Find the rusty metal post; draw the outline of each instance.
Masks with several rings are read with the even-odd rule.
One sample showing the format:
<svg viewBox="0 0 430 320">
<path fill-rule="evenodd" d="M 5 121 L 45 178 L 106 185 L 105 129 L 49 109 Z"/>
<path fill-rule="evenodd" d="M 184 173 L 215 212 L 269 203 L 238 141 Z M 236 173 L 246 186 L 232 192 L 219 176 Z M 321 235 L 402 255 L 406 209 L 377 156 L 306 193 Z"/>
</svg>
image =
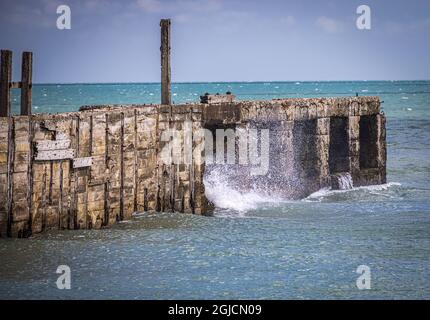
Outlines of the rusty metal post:
<svg viewBox="0 0 430 320">
<path fill-rule="evenodd" d="M 171 105 L 171 78 L 170 55 L 170 29 L 171 24 L 170 19 L 162 19 L 160 23 L 161 29 L 161 45 L 160 49 L 161 53 L 161 104 L 166 105 Z"/>
</svg>

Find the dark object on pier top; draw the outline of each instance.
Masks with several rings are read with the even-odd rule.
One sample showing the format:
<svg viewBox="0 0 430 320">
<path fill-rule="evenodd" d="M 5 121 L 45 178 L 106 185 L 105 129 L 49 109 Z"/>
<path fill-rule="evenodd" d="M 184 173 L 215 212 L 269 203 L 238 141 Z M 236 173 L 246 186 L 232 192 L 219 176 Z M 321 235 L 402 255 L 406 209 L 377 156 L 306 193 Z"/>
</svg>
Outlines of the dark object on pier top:
<svg viewBox="0 0 430 320">
<path fill-rule="evenodd" d="M 200 102 L 205 104 L 218 103 L 230 103 L 234 101 L 235 99 L 235 95 L 234 95 L 229 91 L 225 94 L 221 95 L 218 93 L 214 95 L 213 94 L 205 93 L 205 95 L 201 96 L 200 97 Z"/>
</svg>

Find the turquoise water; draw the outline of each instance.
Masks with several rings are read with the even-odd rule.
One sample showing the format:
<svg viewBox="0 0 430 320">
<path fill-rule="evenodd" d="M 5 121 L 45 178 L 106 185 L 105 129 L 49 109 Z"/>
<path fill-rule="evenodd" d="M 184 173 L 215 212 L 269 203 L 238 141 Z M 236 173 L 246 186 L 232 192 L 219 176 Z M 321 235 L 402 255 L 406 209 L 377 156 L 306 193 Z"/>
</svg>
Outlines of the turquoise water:
<svg viewBox="0 0 430 320">
<path fill-rule="evenodd" d="M 176 299 L 286 299 L 290 298 L 351 299 L 430 299 L 430 81 L 359 82 L 186 83 L 172 85 L 173 100 L 177 103 L 198 101 L 200 94 L 232 91 L 241 100 L 278 98 L 358 95 L 379 95 L 384 102 L 382 106 L 387 116 L 388 184 L 344 191 L 321 191 L 302 201 L 281 201 L 244 193 L 239 190 L 215 194 L 216 201 L 224 207 L 217 209 L 214 218 L 179 214 L 144 214 L 106 230 L 57 231 L 35 236 L 31 239 L 8 239 L 0 241 L 0 298 L 59 298 Z M 78 110 L 80 105 L 114 103 L 159 103 L 159 84 L 34 85 L 34 111 L 53 113 Z M 55 272 L 60 263 L 70 266 L 72 274 L 72 290 L 58 290 L 55 283 L 58 276 Z M 356 282 L 359 275 L 355 272 L 359 265 L 368 265 L 371 271 L 371 290 L 357 290 Z M 19 100 L 15 92 L 14 111 L 18 110 Z"/>
<path fill-rule="evenodd" d="M 360 95 L 379 95 L 390 107 L 389 116 L 405 117 L 418 116 L 427 111 L 428 97 L 430 93 L 430 81 L 361 81 L 339 82 L 264 82 L 176 83 L 172 84 L 172 99 L 174 103 L 199 102 L 199 96 L 206 92 L 217 93 L 233 92 L 239 100 L 263 100 L 276 98 L 299 97 L 355 96 L 356 92 Z M 127 104 L 160 103 L 160 85 L 156 83 L 146 83 L 141 84 L 61 84 L 33 85 L 33 113 L 56 113 L 76 111 L 83 105 L 106 104 Z M 13 89 L 12 108 L 14 114 L 19 114 L 19 89 Z M 413 101 L 415 109 L 413 113 L 405 112 Z"/>
</svg>

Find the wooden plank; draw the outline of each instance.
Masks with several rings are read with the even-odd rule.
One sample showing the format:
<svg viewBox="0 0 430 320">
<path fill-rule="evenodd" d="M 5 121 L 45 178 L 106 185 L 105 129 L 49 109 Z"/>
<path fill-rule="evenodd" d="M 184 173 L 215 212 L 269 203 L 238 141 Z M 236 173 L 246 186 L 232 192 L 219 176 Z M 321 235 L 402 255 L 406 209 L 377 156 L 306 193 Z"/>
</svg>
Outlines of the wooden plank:
<svg viewBox="0 0 430 320">
<path fill-rule="evenodd" d="M 1 66 L 0 75 L 0 117 L 6 117 L 10 116 L 10 92 L 9 83 L 11 82 L 12 74 L 12 52 L 9 50 L 1 50 L 1 61 L 0 68 Z"/>
<path fill-rule="evenodd" d="M 31 115 L 32 109 L 32 52 L 23 52 L 22 57 L 22 67 L 21 90 L 21 115 Z"/>
<path fill-rule="evenodd" d="M 7 199 L 8 203 L 7 226 L 7 235 L 11 238 L 11 228 L 13 215 L 12 210 L 13 206 L 13 180 L 14 160 L 15 140 L 13 136 L 13 133 L 15 129 L 14 118 L 9 116 L 8 119 L 8 172 L 7 176 L 8 184 L 8 195 Z M 8 101 L 9 105 L 10 106 L 10 101 Z M 8 95 L 10 92 L 8 90 Z M 8 113 L 10 111 L 10 107 L 9 109 Z"/>
<path fill-rule="evenodd" d="M 66 140 L 42 140 L 36 141 L 36 149 L 38 152 L 41 151 L 51 151 L 68 149 L 70 146 L 71 141 L 68 139 L 64 139 Z"/>
<path fill-rule="evenodd" d="M 20 83 L 22 82 L 10 82 L 9 88 L 12 89 L 20 89 L 22 84 Z"/>
<path fill-rule="evenodd" d="M 161 54 L 161 104 L 166 105 L 171 105 L 171 78 L 170 55 L 170 26 L 171 24 L 170 19 L 162 19 L 160 23 L 161 29 L 161 48 L 160 46 Z"/>
<path fill-rule="evenodd" d="M 81 158 L 77 158 L 73 159 L 73 167 L 74 169 L 78 168 L 87 167 L 91 167 L 93 162 L 93 158 L 91 157 L 83 157 Z"/>
<path fill-rule="evenodd" d="M 73 159 L 75 155 L 75 150 L 73 149 L 65 149 L 61 150 L 47 150 L 37 151 L 34 161 L 38 161 L 61 160 L 66 159 Z"/>
</svg>

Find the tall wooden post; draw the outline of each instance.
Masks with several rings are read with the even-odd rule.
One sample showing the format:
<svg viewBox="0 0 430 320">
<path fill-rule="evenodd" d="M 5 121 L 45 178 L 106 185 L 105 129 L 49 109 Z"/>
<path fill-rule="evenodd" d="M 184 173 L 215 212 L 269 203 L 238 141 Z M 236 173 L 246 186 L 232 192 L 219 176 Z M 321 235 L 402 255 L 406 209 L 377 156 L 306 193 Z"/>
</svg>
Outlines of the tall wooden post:
<svg viewBox="0 0 430 320">
<path fill-rule="evenodd" d="M 162 19 L 160 23 L 161 29 L 161 48 L 160 46 L 161 54 L 161 104 L 166 105 L 171 105 L 171 78 L 170 55 L 170 26 L 171 24 L 170 19 Z"/>
<path fill-rule="evenodd" d="M 22 57 L 22 65 L 21 88 L 21 115 L 31 115 L 32 109 L 32 61 L 33 55 L 32 57 L 32 52 L 23 52 Z"/>
<path fill-rule="evenodd" d="M 0 77 L 0 117 L 6 117 L 10 116 L 11 112 L 10 99 L 10 86 L 12 74 L 12 51 L 8 50 L 1 50 L 1 63 L 0 68 L 1 66 Z"/>
</svg>

